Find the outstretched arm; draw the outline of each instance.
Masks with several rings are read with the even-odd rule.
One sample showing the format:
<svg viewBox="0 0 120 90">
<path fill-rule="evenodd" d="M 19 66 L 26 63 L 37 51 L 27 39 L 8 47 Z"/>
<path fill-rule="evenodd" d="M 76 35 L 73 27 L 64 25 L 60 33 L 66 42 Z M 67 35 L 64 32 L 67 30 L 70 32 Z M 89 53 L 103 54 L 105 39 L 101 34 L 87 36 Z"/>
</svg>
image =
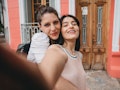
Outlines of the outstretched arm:
<svg viewBox="0 0 120 90">
<path fill-rule="evenodd" d="M 50 88 L 50 89 L 54 89 L 53 88 L 59 78 L 61 74 L 61 72 L 62 72 L 67 60 L 67 57 L 65 53 L 61 50 L 59 46 L 55 45 L 51 45 L 48 49 L 45 55 L 45 56 L 42 61 L 39 65 L 39 68 L 41 72 L 42 72 L 45 77 L 48 84 Z"/>
</svg>

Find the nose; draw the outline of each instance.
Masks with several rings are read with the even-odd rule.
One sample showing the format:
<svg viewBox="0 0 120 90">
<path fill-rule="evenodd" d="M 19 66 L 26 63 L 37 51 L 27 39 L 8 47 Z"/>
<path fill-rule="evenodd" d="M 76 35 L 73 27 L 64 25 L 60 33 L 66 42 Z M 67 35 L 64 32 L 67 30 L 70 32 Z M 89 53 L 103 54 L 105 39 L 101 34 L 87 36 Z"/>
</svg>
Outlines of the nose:
<svg viewBox="0 0 120 90">
<path fill-rule="evenodd" d="M 51 30 L 54 31 L 56 30 L 55 24 L 54 26 L 52 23 L 51 28 Z"/>
<path fill-rule="evenodd" d="M 72 28 L 73 27 L 72 23 L 69 23 L 69 27 Z"/>
</svg>

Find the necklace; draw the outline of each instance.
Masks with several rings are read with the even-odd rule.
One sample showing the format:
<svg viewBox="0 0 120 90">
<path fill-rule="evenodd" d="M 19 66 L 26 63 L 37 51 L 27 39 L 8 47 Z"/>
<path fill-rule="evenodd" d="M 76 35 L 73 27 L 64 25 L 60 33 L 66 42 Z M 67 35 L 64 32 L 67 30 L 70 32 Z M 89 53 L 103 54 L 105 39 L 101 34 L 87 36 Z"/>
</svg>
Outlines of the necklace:
<svg viewBox="0 0 120 90">
<path fill-rule="evenodd" d="M 65 47 L 64 50 L 69 56 L 73 58 L 77 58 L 77 55 L 72 55 Z"/>
</svg>

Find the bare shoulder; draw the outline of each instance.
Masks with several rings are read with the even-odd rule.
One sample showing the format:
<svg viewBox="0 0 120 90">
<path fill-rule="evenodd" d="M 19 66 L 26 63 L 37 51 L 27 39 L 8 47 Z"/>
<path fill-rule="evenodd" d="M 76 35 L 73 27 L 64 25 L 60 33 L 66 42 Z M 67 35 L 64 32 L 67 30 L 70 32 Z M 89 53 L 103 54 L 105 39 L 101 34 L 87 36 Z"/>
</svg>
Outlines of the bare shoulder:
<svg viewBox="0 0 120 90">
<path fill-rule="evenodd" d="M 52 44 L 54 45 L 51 45 L 47 48 L 50 49 L 60 49 L 60 48 L 58 44 Z"/>
<path fill-rule="evenodd" d="M 51 54 L 53 54 L 51 55 L 55 57 L 67 59 L 68 57 L 67 56 L 61 48 L 60 45 L 56 44 L 52 44 L 54 45 L 50 45 L 48 48 L 47 52 Z"/>
</svg>

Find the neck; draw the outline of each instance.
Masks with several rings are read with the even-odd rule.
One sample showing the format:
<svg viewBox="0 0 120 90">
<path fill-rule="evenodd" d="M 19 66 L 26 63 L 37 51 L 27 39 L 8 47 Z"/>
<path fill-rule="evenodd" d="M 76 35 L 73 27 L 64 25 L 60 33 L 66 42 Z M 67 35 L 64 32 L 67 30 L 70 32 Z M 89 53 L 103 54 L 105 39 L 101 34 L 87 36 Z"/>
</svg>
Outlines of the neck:
<svg viewBox="0 0 120 90">
<path fill-rule="evenodd" d="M 50 44 L 56 44 L 56 41 L 54 40 L 50 40 Z"/>
<path fill-rule="evenodd" d="M 67 49 L 71 54 L 74 54 L 75 52 L 75 41 L 74 43 L 72 42 L 64 42 L 63 47 Z"/>
</svg>

